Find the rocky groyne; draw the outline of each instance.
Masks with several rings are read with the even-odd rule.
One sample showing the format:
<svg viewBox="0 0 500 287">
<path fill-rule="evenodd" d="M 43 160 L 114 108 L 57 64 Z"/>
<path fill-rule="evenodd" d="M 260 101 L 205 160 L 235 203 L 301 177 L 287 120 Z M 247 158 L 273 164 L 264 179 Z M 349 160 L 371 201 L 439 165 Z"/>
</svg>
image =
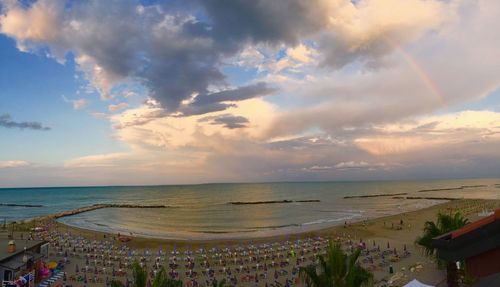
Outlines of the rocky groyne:
<svg viewBox="0 0 500 287">
<path fill-rule="evenodd" d="M 424 192 L 441 191 L 460 190 L 472 188 L 476 188 L 487 187 L 487 185 L 461 185 L 463 186 L 445 188 L 441 188 L 429 189 L 418 190 L 418 192 Z"/>
<path fill-rule="evenodd" d="M 401 196 L 396 196 L 392 198 L 395 199 L 418 199 L 435 200 L 447 200 L 451 201 L 456 200 L 460 200 L 464 198 L 443 197 L 429 197 L 411 196 L 405 196 L 407 197 Z"/>
<path fill-rule="evenodd" d="M 342 197 L 345 199 L 360 198 L 365 198 L 382 197 L 389 197 L 394 196 L 407 195 L 407 193 L 389 193 L 385 194 L 381 194 L 365 195 L 360 195 L 346 196 Z"/>
<path fill-rule="evenodd" d="M 23 207 L 30 208 L 43 207 L 43 205 L 29 204 L 22 204 L 6 203 L 0 203 L 0 206 L 15 207 Z"/>
<path fill-rule="evenodd" d="M 133 208 L 152 209 L 152 208 L 156 209 L 169 208 L 169 206 L 165 205 L 145 205 L 125 204 L 94 204 L 94 205 L 82 207 L 49 215 L 37 219 L 56 219 L 60 218 L 74 215 L 95 210 L 106 208 Z"/>
<path fill-rule="evenodd" d="M 229 204 L 236 205 L 250 205 L 269 204 L 274 204 L 293 203 L 306 203 L 315 202 L 319 202 L 321 201 L 316 199 L 312 199 L 310 200 L 289 200 L 269 201 L 262 201 L 242 202 L 229 202 Z"/>
</svg>

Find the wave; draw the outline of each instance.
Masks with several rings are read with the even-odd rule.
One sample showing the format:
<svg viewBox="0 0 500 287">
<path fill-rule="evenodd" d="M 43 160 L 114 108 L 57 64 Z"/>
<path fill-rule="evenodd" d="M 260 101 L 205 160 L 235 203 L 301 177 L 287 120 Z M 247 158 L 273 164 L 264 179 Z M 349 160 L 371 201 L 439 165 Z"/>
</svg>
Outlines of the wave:
<svg viewBox="0 0 500 287">
<path fill-rule="evenodd" d="M 302 226 L 312 225 L 319 224 L 329 223 L 338 222 L 355 219 L 356 218 L 361 217 L 361 214 L 351 214 L 353 215 L 337 218 L 331 218 L 319 219 L 314 221 L 303 223 Z"/>
<path fill-rule="evenodd" d="M 440 191 L 444 191 L 457 190 L 461 190 L 465 189 L 474 188 L 487 187 L 487 185 L 482 184 L 480 185 L 463 185 L 456 187 L 439 188 L 431 189 L 426 189 L 418 190 L 418 192 L 423 192 Z"/>
</svg>

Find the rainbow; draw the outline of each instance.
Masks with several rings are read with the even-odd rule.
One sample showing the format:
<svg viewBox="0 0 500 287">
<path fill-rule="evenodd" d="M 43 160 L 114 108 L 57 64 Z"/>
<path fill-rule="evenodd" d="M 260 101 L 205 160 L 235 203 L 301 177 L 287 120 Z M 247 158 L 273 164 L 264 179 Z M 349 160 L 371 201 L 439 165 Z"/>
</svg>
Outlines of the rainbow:
<svg viewBox="0 0 500 287">
<path fill-rule="evenodd" d="M 442 106 L 446 106 L 446 100 L 440 90 L 438 86 L 432 79 L 424 68 L 407 52 L 399 45 L 395 43 L 390 39 L 388 37 L 384 37 L 386 41 L 404 60 L 416 74 L 421 81 L 427 88 L 431 94 L 435 97 Z"/>
</svg>

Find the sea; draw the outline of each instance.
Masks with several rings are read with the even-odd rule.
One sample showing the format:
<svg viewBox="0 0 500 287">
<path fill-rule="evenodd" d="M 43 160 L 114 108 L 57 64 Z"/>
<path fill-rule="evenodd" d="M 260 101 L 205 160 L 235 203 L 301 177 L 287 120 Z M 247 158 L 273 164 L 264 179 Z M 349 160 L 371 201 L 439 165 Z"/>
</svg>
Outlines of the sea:
<svg viewBox="0 0 500 287">
<path fill-rule="evenodd" d="M 350 222 L 420 209 L 444 202 L 438 199 L 403 199 L 396 196 L 344 198 L 348 196 L 362 196 L 404 193 L 403 197 L 500 199 L 500 179 L 455 179 L 447 180 L 390 181 L 328 182 L 238 183 L 187 185 L 141 186 L 73 187 L 20 188 L 0 188 L 0 222 L 20 221 L 86 206 L 103 203 L 145 205 L 167 205 L 167 208 L 144 209 L 132 208 L 104 208 L 58 219 L 61 223 L 80 228 L 138 236 L 183 240 L 235 239 L 290 234 L 306 231 L 312 231 Z M 7 206 L 4 204 L 35 205 L 39 207 Z M 236 202 L 253 203 L 266 202 L 261 204 L 232 204 Z"/>
</svg>

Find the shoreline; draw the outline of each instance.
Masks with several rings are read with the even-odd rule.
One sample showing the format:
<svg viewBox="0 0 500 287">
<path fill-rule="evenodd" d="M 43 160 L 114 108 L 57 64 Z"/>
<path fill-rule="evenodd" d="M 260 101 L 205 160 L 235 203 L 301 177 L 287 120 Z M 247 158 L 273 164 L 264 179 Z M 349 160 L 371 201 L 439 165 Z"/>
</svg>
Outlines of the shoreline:
<svg viewBox="0 0 500 287">
<path fill-rule="evenodd" d="M 354 242 L 362 241 L 371 246 L 375 246 L 375 242 L 382 248 L 390 245 L 392 249 L 402 250 L 407 248 L 411 253 L 410 257 L 390 263 L 395 273 L 389 273 L 389 265 L 371 270 L 380 286 L 400 286 L 414 279 L 436 286 L 441 286 L 445 280 L 445 271 L 437 268 L 434 259 L 425 256 L 421 249 L 415 245 L 415 239 L 422 234 L 424 222 L 430 220 L 435 221 L 437 212 L 448 213 L 459 211 L 472 222 L 478 219 L 482 211 L 500 208 L 500 200 L 472 199 L 464 199 L 445 202 L 413 211 L 409 211 L 365 220 L 354 221 L 347 226 L 340 225 L 309 231 L 286 235 L 268 236 L 257 238 L 202 240 L 175 240 L 127 236 L 132 240 L 122 243 L 116 233 L 94 231 L 66 225 L 49 218 L 40 223 L 47 228 L 46 231 L 52 234 L 57 238 L 61 235 L 69 235 L 75 238 L 84 238 L 92 242 L 111 242 L 119 246 L 132 248 L 141 254 L 147 250 L 164 250 L 168 253 L 173 250 L 192 250 L 229 247 L 248 246 L 288 242 L 307 241 L 308 238 L 314 240 L 318 238 L 331 239 L 340 238 Z M 85 267 L 85 259 L 81 258 L 73 258 L 73 263 Z M 400 282 L 394 285 L 384 284 L 388 282 Z M 19 238 L 20 232 L 16 231 L 15 237 Z M 67 270 L 74 270 L 74 265 Z M 290 267 L 286 267 L 287 271 L 291 271 Z"/>
<path fill-rule="evenodd" d="M 88 235 L 93 234 L 111 236 L 119 234 L 129 237 L 137 241 L 145 242 L 149 241 L 156 242 L 198 242 L 202 243 L 223 241 L 224 242 L 261 241 L 270 239 L 293 237 L 298 237 L 306 235 L 312 236 L 323 235 L 339 229 L 343 227 L 344 222 L 348 222 L 350 226 L 355 226 L 361 223 L 367 224 L 389 218 L 400 216 L 410 213 L 421 212 L 456 202 L 463 202 L 479 200 L 482 201 L 498 201 L 493 199 L 468 199 L 441 197 L 434 197 L 430 198 L 424 197 L 412 197 L 403 196 L 392 198 L 411 199 L 426 199 L 440 201 L 424 207 L 413 210 L 409 210 L 386 215 L 374 216 L 363 216 L 361 211 L 356 217 L 334 219 L 325 222 L 302 224 L 292 224 L 288 226 L 272 228 L 268 228 L 236 231 L 206 232 L 186 231 L 168 232 L 161 234 L 148 234 L 147 231 L 141 232 L 126 230 L 118 228 L 114 230 L 111 228 L 105 230 L 89 227 L 78 226 L 61 221 L 59 219 L 99 209 L 108 208 L 171 208 L 171 206 L 161 205 L 105 204 L 96 204 L 34 218 L 26 220 L 16 223 L 16 225 L 29 225 L 47 222 L 52 222 L 59 227 L 68 230 Z M 371 196 L 358 198 L 359 199 L 368 201 Z M 386 196 L 378 194 L 374 196 Z"/>
<path fill-rule="evenodd" d="M 315 224 L 308 225 L 314 228 L 312 228 L 277 234 L 263 234 L 259 236 L 248 237 L 248 232 L 238 232 L 243 236 L 234 238 L 192 239 L 194 238 L 169 238 L 158 236 L 150 236 L 143 234 L 121 234 L 134 240 L 133 241 L 142 243 L 186 243 L 213 243 L 222 242 L 229 243 L 252 242 L 259 242 L 270 241 L 285 238 L 294 238 L 308 236 L 324 236 L 334 232 L 345 229 L 342 223 L 343 219 L 334 224 L 319 226 Z M 413 214 L 427 213 L 433 211 L 444 209 L 450 210 L 450 206 L 460 205 L 461 203 L 474 202 L 492 203 L 500 208 L 500 200 L 492 199 L 461 199 L 455 198 L 452 200 L 438 198 L 444 202 L 437 203 L 414 210 L 400 212 L 392 214 L 368 218 L 358 218 L 358 220 L 347 220 L 350 226 L 346 229 L 359 231 L 360 235 L 366 233 L 359 227 L 367 226 L 384 221 L 390 221 L 400 217 L 404 217 Z M 103 236 L 112 237 L 120 233 L 117 232 L 98 230 L 76 226 L 62 222 L 56 219 L 73 215 L 67 213 L 82 209 L 82 207 L 77 209 L 25 220 L 15 223 L 16 229 L 20 229 L 25 232 L 30 230 L 26 229 L 34 227 L 39 223 L 43 225 L 48 223 L 54 225 L 59 229 L 63 229 L 69 232 L 80 234 L 89 237 Z M 84 210 L 74 214 L 86 212 L 92 210 Z M 102 207 L 98 208 L 112 208 L 112 206 Z M 478 214 L 472 214 L 475 219 Z M 134 208 L 148 208 L 143 206 Z M 65 214 L 60 217 L 56 217 L 61 214 Z M 115 205 L 113 204 L 101 204 L 104 205 Z M 199 234 L 194 232 L 192 234 Z M 483 210 L 479 210 L 478 213 Z"/>
<path fill-rule="evenodd" d="M 142 232 L 136 230 L 132 232 L 122 228 L 93 228 L 90 226 L 79 226 L 67 223 L 59 219 L 95 210 L 107 208 L 136 208 L 140 209 L 157 208 L 173 208 L 170 206 L 165 205 L 117 204 L 95 204 L 21 221 L 30 224 L 35 224 L 39 222 L 54 221 L 58 226 L 84 233 L 94 233 L 112 235 L 121 234 L 125 236 L 143 241 L 151 240 L 155 241 L 188 242 L 206 242 L 258 240 L 268 238 L 294 237 L 306 234 L 312 235 L 318 233 L 322 234 L 340 227 L 347 221 L 351 226 L 362 222 L 371 221 L 386 217 L 396 216 L 411 212 L 416 212 L 427 209 L 447 203 L 451 201 L 459 201 L 465 199 L 443 197 L 421 198 L 417 199 L 426 199 L 438 201 L 417 209 L 400 212 L 400 210 L 392 214 L 371 216 L 364 216 L 362 210 L 354 216 L 347 218 L 330 219 L 323 222 L 314 223 L 292 224 L 288 226 L 272 228 L 273 227 L 251 230 L 211 232 L 181 231 L 168 232 L 161 234 L 148 234 L 146 229 Z M 401 197 L 401 199 L 413 199 L 415 198 Z M 370 200 L 364 197 L 360 200 Z"/>
<path fill-rule="evenodd" d="M 170 238 L 158 236 L 150 236 L 142 234 L 133 233 L 132 235 L 121 233 L 120 234 L 131 238 L 135 241 L 157 243 L 163 242 L 168 243 L 214 243 L 221 242 L 230 243 L 249 242 L 253 241 L 258 242 L 270 241 L 279 239 L 309 236 L 324 236 L 330 233 L 344 230 L 344 218 L 335 224 L 331 224 L 327 226 L 315 226 L 315 224 L 310 225 L 312 228 L 277 234 L 263 234 L 259 236 L 248 237 L 248 233 L 240 231 L 241 237 L 229 238 L 198 239 L 194 238 Z M 465 202 L 475 201 L 488 202 L 497 202 L 500 207 L 500 200 L 465 199 L 445 200 L 442 202 L 414 210 L 401 212 L 383 216 L 368 218 L 361 218 L 350 220 L 346 220 L 350 223 L 348 229 L 358 229 L 365 224 L 369 225 L 374 223 L 378 223 L 382 221 L 389 221 L 399 217 L 403 217 L 412 214 L 424 213 L 430 211 L 443 208 L 447 208 L 454 203 L 459 204 Z M 115 236 L 120 232 L 115 232 L 98 230 L 76 226 L 55 220 L 49 217 L 48 219 L 54 222 L 58 227 L 71 232 L 75 232 L 84 235 L 90 235 L 94 234 L 104 236 Z M 358 230 L 361 234 L 366 233 L 361 229 Z M 191 232 L 195 235 L 199 233 Z"/>
<path fill-rule="evenodd" d="M 397 209 L 395 213 L 371 215 L 362 211 L 360 211 L 350 216 L 337 218 L 321 219 L 310 222 L 300 223 L 293 223 L 288 225 L 257 228 L 250 228 L 246 230 L 212 232 L 196 231 L 165 231 L 159 232 L 148 229 L 127 229 L 127 227 L 113 227 L 106 225 L 99 224 L 83 226 L 69 223 L 64 221 L 63 217 L 68 217 L 74 214 L 68 214 L 62 217 L 57 217 L 55 221 L 60 225 L 83 231 L 96 232 L 104 234 L 121 234 L 128 237 L 157 240 L 162 240 L 182 242 L 238 241 L 245 240 L 257 240 L 263 238 L 274 238 L 295 236 L 303 234 L 312 234 L 340 227 L 346 222 L 351 225 L 357 223 L 405 213 L 412 212 L 428 208 L 448 202 L 448 198 L 441 198 L 432 198 L 433 202 L 414 209 L 410 209 L 403 211 Z M 75 214 L 86 212 L 85 210 Z M 54 218 L 50 215 L 49 218 Z"/>
<path fill-rule="evenodd" d="M 392 236 L 386 232 L 391 230 L 388 225 L 386 231 L 371 227 L 388 224 L 391 222 L 396 223 L 403 219 L 408 222 L 410 218 L 422 224 L 416 224 L 412 221 L 409 229 L 413 231 L 418 230 L 418 235 L 420 235 L 425 220 L 435 220 L 437 212 L 451 212 L 451 210 L 460 210 L 462 205 L 466 205 L 475 202 L 479 204 L 493 205 L 500 209 L 500 200 L 466 199 L 460 200 L 448 201 L 413 211 L 409 211 L 365 220 L 352 221 L 346 229 L 342 224 L 290 234 L 284 234 L 258 237 L 254 238 L 220 239 L 183 240 L 151 237 L 123 235 L 132 239 L 128 245 L 135 248 L 156 248 L 162 246 L 171 248 L 175 246 L 181 247 L 185 246 L 228 245 L 247 244 L 273 242 L 284 240 L 290 240 L 310 237 L 313 238 L 319 236 L 328 238 L 340 232 L 346 232 L 353 235 L 356 238 L 384 238 L 399 241 L 401 240 Z M 49 219 L 49 222 L 53 223 L 59 231 L 63 231 L 82 236 L 86 238 L 110 238 L 117 237 L 118 233 L 96 231 L 73 226 Z M 468 217 L 470 221 L 477 220 L 480 210 L 463 214 Z M 413 244 L 415 238 L 412 238 L 408 243 Z"/>
</svg>

